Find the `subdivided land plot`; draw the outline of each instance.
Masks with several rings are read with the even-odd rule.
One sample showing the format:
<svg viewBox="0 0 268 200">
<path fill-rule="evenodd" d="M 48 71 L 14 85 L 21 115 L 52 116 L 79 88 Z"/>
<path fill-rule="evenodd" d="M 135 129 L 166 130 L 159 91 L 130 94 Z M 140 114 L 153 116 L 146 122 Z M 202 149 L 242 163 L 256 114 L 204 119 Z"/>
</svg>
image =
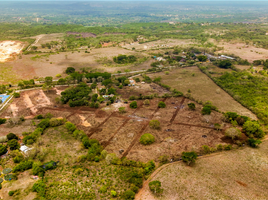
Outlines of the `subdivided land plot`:
<svg viewBox="0 0 268 200">
<path fill-rule="evenodd" d="M 121 157 L 123 152 L 119 152 L 120 150 L 124 150 L 124 152 L 127 150 L 131 143 L 139 132 L 142 126 L 144 126 L 144 122 L 143 121 L 139 121 L 135 119 L 131 119 L 125 126 L 121 128 L 121 129 L 114 137 L 110 143 L 106 148 L 106 150 L 110 153 L 114 153 L 119 157 Z"/>
<path fill-rule="evenodd" d="M 103 143 L 109 140 L 110 138 L 120 126 L 124 123 L 125 119 L 114 117 L 112 118 L 110 118 L 105 124 L 100 127 L 101 130 L 95 133 L 89 138 L 94 139 L 100 140 L 98 141 L 101 143 Z"/>
</svg>

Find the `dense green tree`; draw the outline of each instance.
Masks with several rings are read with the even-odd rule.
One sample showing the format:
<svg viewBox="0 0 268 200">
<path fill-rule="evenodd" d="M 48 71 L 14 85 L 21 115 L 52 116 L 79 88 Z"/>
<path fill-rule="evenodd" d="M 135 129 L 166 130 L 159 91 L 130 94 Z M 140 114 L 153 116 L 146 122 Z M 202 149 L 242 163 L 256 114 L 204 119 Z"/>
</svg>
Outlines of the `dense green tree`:
<svg viewBox="0 0 268 200">
<path fill-rule="evenodd" d="M 195 161 L 197 158 L 197 153 L 193 151 L 191 152 L 183 152 L 182 155 L 182 160 L 188 164 L 186 165 L 192 165 L 190 164 L 195 163 Z"/>
<path fill-rule="evenodd" d="M 250 136 L 248 137 L 253 137 L 253 136 L 257 138 L 263 138 L 265 134 L 261 127 L 261 126 L 258 122 L 254 121 L 248 121 L 244 123 L 243 127 L 243 131 L 245 131 L 246 135 Z"/>
<path fill-rule="evenodd" d="M 11 139 L 13 140 L 9 140 L 7 143 L 8 147 L 9 145 L 10 150 L 15 150 L 20 148 L 20 145 L 16 139 Z"/>
<path fill-rule="evenodd" d="M 67 73 L 65 74 L 71 74 L 75 72 L 75 69 L 72 67 L 68 67 L 65 72 Z"/>
<path fill-rule="evenodd" d="M 9 133 L 7 136 L 8 141 L 9 140 L 13 140 L 12 139 L 18 140 L 18 136 L 13 133 Z"/>
<path fill-rule="evenodd" d="M 130 108 L 135 109 L 138 107 L 137 102 L 138 101 L 134 101 L 130 103 Z"/>
<path fill-rule="evenodd" d="M 166 106 L 166 104 L 162 101 L 161 100 L 158 104 L 158 107 L 161 108 L 165 108 Z"/>
<path fill-rule="evenodd" d="M 207 56 L 203 55 L 199 55 L 198 57 L 197 55 L 197 59 L 201 62 L 206 62 L 207 60 Z"/>
</svg>

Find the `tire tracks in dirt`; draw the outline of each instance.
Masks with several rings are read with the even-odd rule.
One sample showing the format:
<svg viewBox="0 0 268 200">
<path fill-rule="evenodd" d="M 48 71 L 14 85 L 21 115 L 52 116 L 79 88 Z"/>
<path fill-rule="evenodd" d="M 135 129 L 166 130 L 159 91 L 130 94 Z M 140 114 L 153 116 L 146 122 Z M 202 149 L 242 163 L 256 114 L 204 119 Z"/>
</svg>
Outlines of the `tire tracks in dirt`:
<svg viewBox="0 0 268 200">
<path fill-rule="evenodd" d="M 180 103 L 180 104 L 177 108 L 172 117 L 170 121 L 170 124 L 172 124 L 176 117 L 178 113 L 181 109 L 181 107 L 183 104 L 186 98 L 184 96 L 183 98 Z"/>
<path fill-rule="evenodd" d="M 115 112 L 112 112 L 107 118 L 96 127 L 91 129 L 87 135 L 89 139 L 95 132 L 96 132 L 101 129 L 99 128 L 106 123 L 112 116 Z"/>
<path fill-rule="evenodd" d="M 125 120 L 123 124 L 119 127 L 109 139 L 108 141 L 104 141 L 104 146 L 103 144 L 104 149 L 109 145 L 112 140 L 123 127 L 129 122 L 130 118 L 129 118 Z"/>
</svg>

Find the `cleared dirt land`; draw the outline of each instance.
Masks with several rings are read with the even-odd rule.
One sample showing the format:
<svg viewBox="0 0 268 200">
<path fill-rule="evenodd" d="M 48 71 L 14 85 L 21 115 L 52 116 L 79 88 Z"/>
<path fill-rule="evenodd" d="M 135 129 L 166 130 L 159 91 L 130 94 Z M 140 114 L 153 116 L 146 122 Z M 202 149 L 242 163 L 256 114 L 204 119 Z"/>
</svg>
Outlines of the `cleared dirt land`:
<svg viewBox="0 0 268 200">
<path fill-rule="evenodd" d="M 222 113 L 214 112 L 209 116 L 205 116 L 201 115 L 202 105 L 196 105 L 196 111 L 189 111 L 187 104 L 193 102 L 183 97 L 173 98 L 155 98 L 150 101 L 150 105 L 146 106 L 143 104 L 143 100 L 138 100 L 138 109 L 131 109 L 128 104 L 121 102 L 115 103 L 108 107 L 103 103 L 99 109 L 91 108 L 86 106 L 71 108 L 67 105 L 56 104 L 54 99 L 58 96 L 57 91 L 65 89 L 67 87 L 59 87 L 48 92 L 44 92 L 40 90 L 25 91 L 21 93 L 21 97 L 14 100 L 6 110 L 2 113 L 0 117 L 15 119 L 23 116 L 28 120 L 20 125 L 21 129 L 15 127 L 11 128 L 6 124 L 0 126 L 0 132 L 4 135 L 8 134 L 11 129 L 13 133 L 21 135 L 22 132 L 27 132 L 32 130 L 31 121 L 36 115 L 50 113 L 55 117 L 62 117 L 76 124 L 78 128 L 84 131 L 90 138 L 98 139 L 108 152 L 117 154 L 118 157 L 127 157 L 134 160 L 145 161 L 153 160 L 157 161 L 160 156 L 167 155 L 171 158 L 178 159 L 182 151 L 188 151 L 193 149 L 200 152 L 202 145 L 207 145 L 214 147 L 218 144 L 228 144 L 233 142 L 225 139 L 223 131 L 231 125 L 222 121 Z M 151 133 L 157 139 L 154 144 L 147 146 L 142 145 L 138 142 L 143 133 Z M 153 119 L 160 121 L 161 128 L 157 130 L 153 129 L 149 126 L 149 121 Z M 156 93 L 158 88 L 152 89 L 149 84 L 141 84 L 144 88 L 151 88 L 151 93 Z M 213 129 L 215 123 L 221 124 L 223 130 L 218 131 Z M 122 106 L 126 107 L 126 113 L 120 114 L 117 109 Z M 158 103 L 163 100 L 166 104 L 166 108 L 158 108 Z M 145 89 L 142 93 L 149 94 Z M 126 93 L 130 87 L 125 87 Z M 124 93 L 124 89 L 120 91 Z"/>
<path fill-rule="evenodd" d="M 170 86 L 184 93 L 185 94 L 190 89 L 192 95 L 195 99 L 200 100 L 204 102 L 207 101 L 211 101 L 213 105 L 214 105 L 221 111 L 225 112 L 230 111 L 240 113 L 238 114 L 243 115 L 253 118 L 251 119 L 256 119 L 256 116 L 250 111 L 237 102 L 229 95 L 223 90 L 219 87 L 208 77 L 199 70 L 198 67 L 189 67 L 187 68 L 175 69 L 171 71 L 169 75 L 165 75 L 164 72 L 152 74 L 149 74 L 150 77 L 153 78 L 161 76 L 162 78 L 162 83 Z"/>
<path fill-rule="evenodd" d="M 264 141 L 261 145 L 259 149 L 255 149 L 247 147 L 239 150 L 224 152 L 207 157 L 198 159 L 195 165 L 191 167 L 186 166 L 185 163 L 179 162 L 171 164 L 165 167 L 151 179 L 148 181 L 157 180 L 161 181 L 164 190 L 163 195 L 159 197 L 153 196 L 148 187 L 147 183 L 137 196 L 136 200 L 168 199 L 176 200 L 179 199 L 215 199 L 216 196 L 219 199 L 267 199 L 268 194 L 267 187 L 268 189 L 267 174 L 268 158 L 267 154 L 268 148 L 268 141 Z"/>
</svg>

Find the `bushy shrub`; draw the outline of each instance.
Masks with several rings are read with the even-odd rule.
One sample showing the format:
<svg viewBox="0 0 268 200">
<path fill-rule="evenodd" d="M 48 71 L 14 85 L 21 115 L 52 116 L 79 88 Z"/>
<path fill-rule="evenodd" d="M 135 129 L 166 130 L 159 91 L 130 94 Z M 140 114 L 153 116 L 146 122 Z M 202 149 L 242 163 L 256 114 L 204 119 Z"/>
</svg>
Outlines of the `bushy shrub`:
<svg viewBox="0 0 268 200">
<path fill-rule="evenodd" d="M 225 132 L 225 135 L 228 137 L 232 138 L 232 140 L 237 139 L 235 138 L 239 139 L 242 135 L 241 131 L 238 129 L 234 127 L 230 127 L 232 128 L 228 128 Z"/>
<path fill-rule="evenodd" d="M 195 163 L 195 161 L 197 158 L 197 153 L 193 151 L 191 152 L 183 152 L 182 155 L 182 160 L 188 164 L 186 165 L 191 165 L 189 164 Z"/>
<path fill-rule="evenodd" d="M 149 122 L 149 126 L 154 129 L 159 129 L 160 127 L 160 122 L 157 120 L 152 120 Z"/>
<path fill-rule="evenodd" d="M 64 119 L 58 118 L 51 118 L 49 122 L 49 124 L 52 128 L 53 127 L 59 126 L 64 124 Z"/>
<path fill-rule="evenodd" d="M 158 160 L 161 164 L 165 164 L 169 162 L 169 157 L 166 155 L 162 155 L 164 156 L 160 156 L 158 159 Z"/>
<path fill-rule="evenodd" d="M 146 163 L 144 170 L 144 173 L 147 175 L 151 173 L 152 173 L 155 168 L 155 163 L 152 161 L 148 161 L 150 162 Z"/>
<path fill-rule="evenodd" d="M 37 175 L 43 177 L 45 173 L 45 169 L 42 167 L 40 163 L 33 163 L 32 167 L 32 171 L 33 175 Z"/>
<path fill-rule="evenodd" d="M 15 193 L 15 191 L 9 191 L 8 194 L 9 196 L 13 196 Z"/>
<path fill-rule="evenodd" d="M 38 119 L 44 119 L 43 115 L 42 116 L 41 114 L 36 116 L 33 118 Z"/>
<path fill-rule="evenodd" d="M 132 190 L 128 190 L 124 192 L 121 197 L 123 198 L 121 199 L 128 200 L 134 200 L 135 198 L 135 194 Z"/>
<path fill-rule="evenodd" d="M 5 145 L 0 145 L 0 156 L 5 154 L 6 152 L 7 154 L 7 146 Z"/>
<path fill-rule="evenodd" d="M 252 148 L 257 148 L 259 145 L 260 143 L 261 145 L 262 141 L 257 139 L 256 140 L 252 138 L 249 138 L 248 140 L 249 146 L 254 147 Z"/>
<path fill-rule="evenodd" d="M 112 153 L 110 154 L 108 154 L 105 159 L 105 160 L 108 165 L 113 164 L 118 164 L 116 163 L 120 160 L 119 159 L 116 155 L 117 154 Z"/>
<path fill-rule="evenodd" d="M 239 115 L 237 113 L 233 112 L 226 112 L 224 115 L 226 119 L 230 122 L 231 120 L 235 120 Z"/>
<path fill-rule="evenodd" d="M 211 113 L 211 106 L 209 105 L 205 105 L 202 110 L 202 112 L 201 110 L 202 115 L 210 115 Z"/>
<path fill-rule="evenodd" d="M 116 197 L 117 196 L 117 192 L 113 190 L 111 190 L 111 195 L 112 197 Z"/>
<path fill-rule="evenodd" d="M 73 123 L 69 122 L 66 122 L 65 125 L 66 130 L 67 129 L 69 133 L 73 133 L 76 129 L 76 127 Z"/>
<path fill-rule="evenodd" d="M 6 119 L 2 118 L 0 118 L 0 125 L 5 123 L 6 121 Z"/>
<path fill-rule="evenodd" d="M 157 195 L 159 195 L 163 193 L 163 189 L 161 187 L 161 182 L 157 180 L 156 181 L 152 181 L 149 183 L 149 187 L 152 192 Z"/>
<path fill-rule="evenodd" d="M 23 161 L 23 159 L 24 159 L 22 155 L 17 155 L 17 156 L 13 158 L 14 163 L 21 163 L 19 162 Z"/>
<path fill-rule="evenodd" d="M 44 180 L 39 180 L 33 185 L 32 190 L 33 192 L 37 192 L 39 196 L 44 197 L 45 197 L 46 190 L 46 186 L 44 182 L 42 181 Z"/>
<path fill-rule="evenodd" d="M 254 137 L 253 136 L 257 138 L 263 138 L 265 134 L 261 127 L 259 123 L 254 121 L 248 121 L 244 123 L 243 127 L 243 131 L 245 131 L 246 135 L 250 137 Z"/>
<path fill-rule="evenodd" d="M 14 167 L 12 171 L 14 172 L 12 173 L 18 172 L 22 172 L 26 170 L 31 169 L 33 164 L 33 161 L 27 160 L 29 161 L 23 161 L 16 166 Z"/>
<path fill-rule="evenodd" d="M 81 141 L 85 138 L 89 139 L 88 138 L 87 136 L 84 132 L 84 131 L 76 129 L 73 133 L 73 136 L 77 139 Z"/>
<path fill-rule="evenodd" d="M 11 139 L 13 140 L 9 140 L 7 143 L 8 147 L 9 145 L 10 150 L 15 150 L 20 148 L 20 145 L 16 139 Z"/>
<path fill-rule="evenodd" d="M 123 113 L 127 112 L 125 111 L 125 107 L 119 107 L 118 111 L 119 109 L 119 113 L 123 114 Z"/>
<path fill-rule="evenodd" d="M 150 103 L 149 99 L 146 99 L 143 103 L 144 105 L 149 106 L 150 104 Z"/>
<path fill-rule="evenodd" d="M 161 108 L 165 108 L 166 106 L 167 105 L 163 102 L 161 101 L 158 103 L 158 107 Z"/>
<path fill-rule="evenodd" d="M 72 67 L 68 67 L 65 72 L 67 73 L 65 74 L 71 74 L 75 72 L 75 69 Z"/>
<path fill-rule="evenodd" d="M 230 144 L 228 145 L 224 145 L 224 150 L 231 150 L 232 149 L 232 145 Z"/>
<path fill-rule="evenodd" d="M 131 96 L 130 95 L 129 100 L 134 100 L 138 98 L 135 96 Z"/>
<path fill-rule="evenodd" d="M 197 59 L 201 62 L 206 62 L 207 60 L 207 56 L 203 55 L 199 55 L 198 57 L 197 55 Z"/>
<path fill-rule="evenodd" d="M 12 139 L 18 140 L 18 136 L 13 133 L 9 133 L 7 136 L 8 141 L 9 140 L 13 140 Z"/>
<path fill-rule="evenodd" d="M 50 125 L 50 119 L 46 118 L 48 119 L 42 119 L 41 122 L 36 126 L 39 128 L 45 129 L 49 127 Z"/>
<path fill-rule="evenodd" d="M 195 104 L 193 103 L 189 103 L 188 106 L 189 109 L 191 110 L 195 110 Z"/>
<path fill-rule="evenodd" d="M 20 93 L 15 92 L 14 95 L 13 93 L 14 98 L 19 98 L 20 97 Z"/>
<path fill-rule="evenodd" d="M 144 145 L 148 145 L 154 143 L 155 142 L 155 138 L 152 134 L 146 133 L 142 135 L 140 139 L 140 143 Z"/>
<path fill-rule="evenodd" d="M 135 109 L 138 107 L 137 104 L 137 103 L 138 102 L 134 101 L 130 103 L 130 108 Z"/>
</svg>

